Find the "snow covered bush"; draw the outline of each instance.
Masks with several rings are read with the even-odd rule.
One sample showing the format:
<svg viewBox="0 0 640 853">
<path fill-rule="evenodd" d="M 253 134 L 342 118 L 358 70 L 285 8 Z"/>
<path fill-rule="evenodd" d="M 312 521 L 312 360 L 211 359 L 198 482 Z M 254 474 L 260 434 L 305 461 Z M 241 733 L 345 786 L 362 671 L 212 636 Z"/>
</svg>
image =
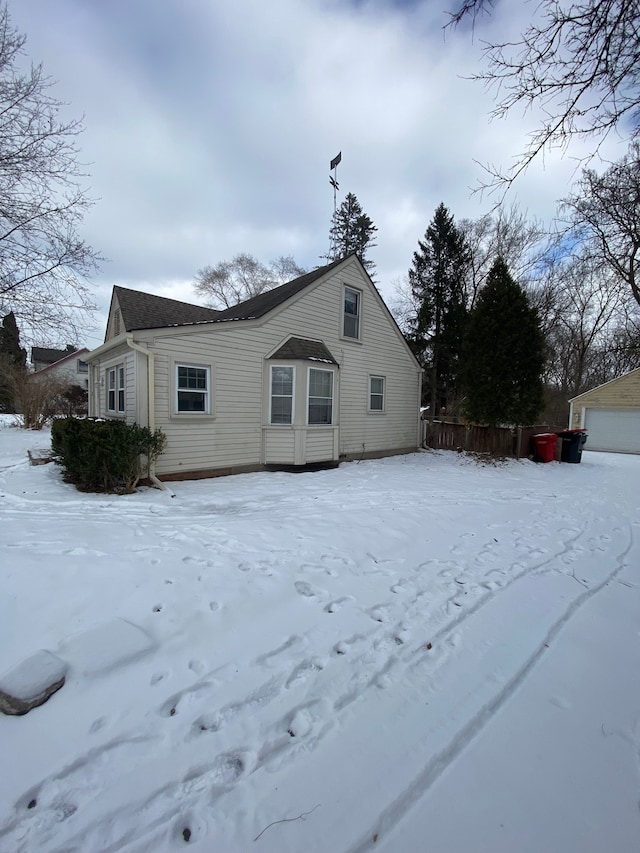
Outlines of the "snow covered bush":
<svg viewBox="0 0 640 853">
<path fill-rule="evenodd" d="M 153 432 L 136 424 L 127 424 L 118 420 L 82 419 L 67 417 L 54 420 L 52 427 L 52 450 L 58 462 L 63 466 L 66 480 L 75 484 L 78 489 L 84 491 L 103 491 L 123 494 L 133 492 L 150 465 L 163 451 L 166 441 L 164 433 L 158 429 Z"/>
</svg>

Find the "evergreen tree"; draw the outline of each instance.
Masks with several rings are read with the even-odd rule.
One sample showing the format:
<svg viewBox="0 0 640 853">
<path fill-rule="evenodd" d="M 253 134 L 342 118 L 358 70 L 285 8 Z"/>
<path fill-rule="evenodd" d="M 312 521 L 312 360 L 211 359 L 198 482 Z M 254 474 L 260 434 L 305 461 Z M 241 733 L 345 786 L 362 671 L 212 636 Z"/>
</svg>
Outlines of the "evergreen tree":
<svg viewBox="0 0 640 853">
<path fill-rule="evenodd" d="M 345 199 L 333 215 L 330 233 L 331 247 L 328 259 L 332 261 L 343 258 L 352 253 L 356 253 L 371 276 L 375 273 L 375 263 L 366 257 L 367 251 L 375 246 L 375 233 L 378 229 L 364 212 L 356 196 L 352 193 L 348 193 Z"/>
<path fill-rule="evenodd" d="M 13 312 L 9 312 L 3 319 L 0 328 L 0 411 L 13 411 L 13 397 L 12 384 L 9 380 L 9 374 L 13 375 L 21 371 L 26 371 L 26 350 L 20 346 L 19 330 Z"/>
<path fill-rule="evenodd" d="M 433 219 L 426 231 L 424 241 L 419 241 L 419 249 L 414 253 L 412 265 L 407 276 L 418 308 L 409 337 L 409 342 L 427 374 L 425 385 L 425 402 L 429 402 L 433 416 L 437 415 L 443 406 L 448 407 L 454 400 L 459 358 L 467 313 L 465 299 L 465 277 L 468 269 L 469 251 L 462 231 L 456 227 L 453 217 L 442 202 L 436 210 Z"/>
<path fill-rule="evenodd" d="M 501 424 L 532 425 L 543 408 L 543 386 L 542 379 L 545 344 L 537 312 L 530 304 L 525 291 L 511 278 L 507 265 L 499 258 L 490 271 L 487 282 L 469 316 L 462 353 L 461 382 L 465 395 L 464 407 L 467 416 L 471 422 L 493 426 Z"/>
<path fill-rule="evenodd" d="M 26 350 L 20 346 L 20 335 L 14 313 L 11 311 L 3 318 L 0 330 L 0 356 L 14 366 L 26 368 Z"/>
</svg>

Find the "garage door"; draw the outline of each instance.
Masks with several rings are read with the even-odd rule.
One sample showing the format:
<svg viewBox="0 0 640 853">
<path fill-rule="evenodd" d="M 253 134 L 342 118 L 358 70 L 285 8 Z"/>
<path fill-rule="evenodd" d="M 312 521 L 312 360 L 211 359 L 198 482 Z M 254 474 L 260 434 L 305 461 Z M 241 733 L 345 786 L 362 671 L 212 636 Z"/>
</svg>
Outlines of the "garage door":
<svg viewBox="0 0 640 853">
<path fill-rule="evenodd" d="M 584 450 L 594 450 L 619 452 L 640 453 L 640 409 L 586 409 L 585 427 L 588 433 L 588 439 Z"/>
</svg>

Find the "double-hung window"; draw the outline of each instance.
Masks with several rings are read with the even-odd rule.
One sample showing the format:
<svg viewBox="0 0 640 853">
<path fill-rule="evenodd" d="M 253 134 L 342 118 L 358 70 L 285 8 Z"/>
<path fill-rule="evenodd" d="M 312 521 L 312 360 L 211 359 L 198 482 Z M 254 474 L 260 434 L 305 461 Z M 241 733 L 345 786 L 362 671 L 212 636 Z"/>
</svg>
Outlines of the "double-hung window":
<svg viewBox="0 0 640 853">
<path fill-rule="evenodd" d="M 125 413 L 125 366 L 122 364 L 107 370 L 107 410 L 111 412 Z"/>
<path fill-rule="evenodd" d="M 342 336 L 358 340 L 360 339 L 361 301 L 361 292 L 345 286 L 344 291 L 343 335 Z"/>
<path fill-rule="evenodd" d="M 295 370 L 293 366 L 271 365 L 270 400 L 270 424 L 292 424 L 293 418 L 294 382 Z"/>
<path fill-rule="evenodd" d="M 385 378 L 380 376 L 370 376 L 369 401 L 369 410 L 373 412 L 384 412 Z"/>
<path fill-rule="evenodd" d="M 210 413 L 210 372 L 208 367 L 191 365 L 177 364 L 175 368 L 176 372 L 176 412 L 181 413 Z"/>
<path fill-rule="evenodd" d="M 333 371 L 310 368 L 308 374 L 308 424 L 323 424 L 330 425 L 332 421 L 333 389 Z"/>
</svg>

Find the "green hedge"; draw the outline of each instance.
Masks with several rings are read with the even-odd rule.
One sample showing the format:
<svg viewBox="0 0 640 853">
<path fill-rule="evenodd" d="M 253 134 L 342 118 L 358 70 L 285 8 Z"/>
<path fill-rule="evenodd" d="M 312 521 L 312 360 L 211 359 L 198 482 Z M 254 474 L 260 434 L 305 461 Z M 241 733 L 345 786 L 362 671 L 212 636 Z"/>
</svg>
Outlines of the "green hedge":
<svg viewBox="0 0 640 853">
<path fill-rule="evenodd" d="M 55 419 L 52 425 L 52 451 L 58 462 L 63 466 L 66 480 L 75 484 L 79 490 L 86 491 L 129 493 L 134 491 L 139 480 L 146 473 L 148 464 L 156 459 L 165 447 L 166 437 L 159 428 L 152 433 L 148 428 L 115 420 L 66 418 Z"/>
</svg>

